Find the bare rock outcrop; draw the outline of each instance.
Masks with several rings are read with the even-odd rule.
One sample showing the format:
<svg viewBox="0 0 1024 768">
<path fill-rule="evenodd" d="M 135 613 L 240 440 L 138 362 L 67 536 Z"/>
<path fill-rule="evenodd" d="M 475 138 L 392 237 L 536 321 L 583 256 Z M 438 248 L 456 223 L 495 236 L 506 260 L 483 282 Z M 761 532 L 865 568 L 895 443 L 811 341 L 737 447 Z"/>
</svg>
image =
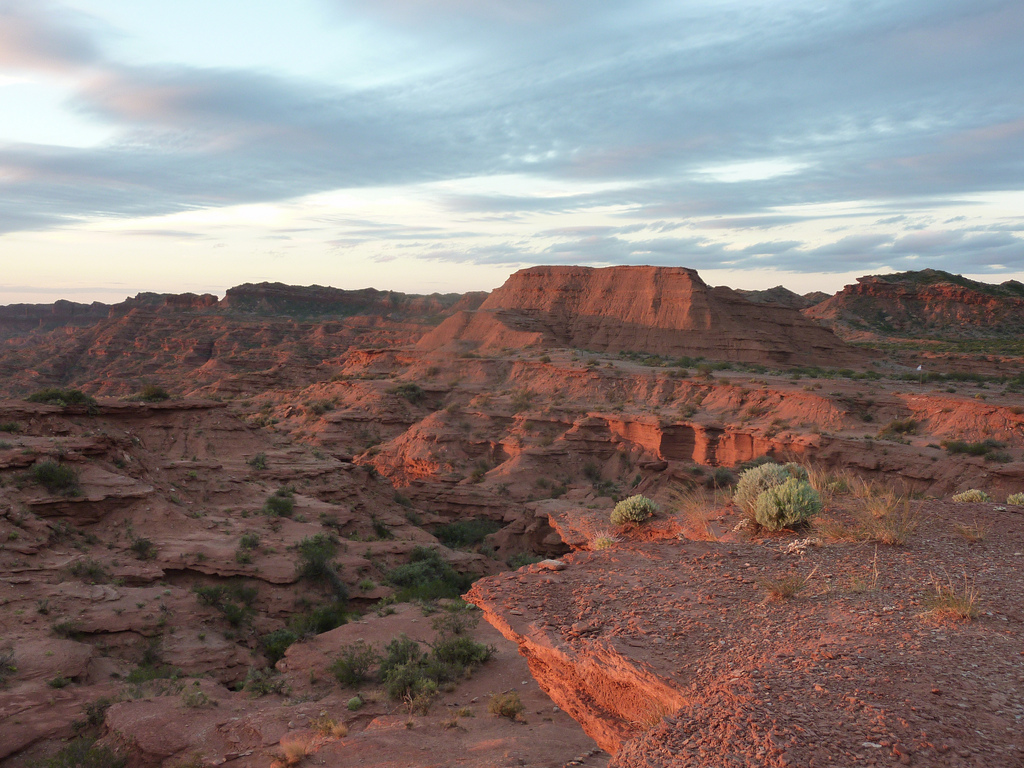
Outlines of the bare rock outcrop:
<svg viewBox="0 0 1024 768">
<path fill-rule="evenodd" d="M 505 636 L 518 644 L 540 686 L 611 754 L 614 767 L 733 765 L 765 767 L 851 765 L 881 761 L 930 766 L 1013 765 L 1021 761 L 1024 741 L 1015 723 L 1024 711 L 1018 648 L 1024 603 L 1016 588 L 1015 563 L 1024 542 L 1022 518 L 996 505 L 976 505 L 979 524 L 1000 533 L 979 547 L 956 535 L 964 506 L 948 502 L 918 502 L 915 513 L 929 518 L 904 549 L 822 541 L 798 544 L 793 536 L 747 540 L 726 533 L 719 541 L 693 541 L 675 535 L 671 519 L 658 521 L 659 531 L 627 530 L 613 546 L 564 556 L 561 570 L 536 565 L 477 581 L 468 597 Z M 979 611 L 972 622 L 935 608 L 936 578 L 948 594 L 975 595 Z M 773 597 L 772 586 L 788 579 L 800 585 L 794 598 Z M 580 508 L 583 520 L 573 528 L 586 529 L 595 512 Z M 728 515 L 715 523 L 728 532 L 736 518 Z"/>
<path fill-rule="evenodd" d="M 692 269 L 655 267 L 533 267 L 519 271 L 485 300 L 476 313 L 457 313 L 420 341 L 420 349 L 456 348 L 496 350 L 506 347 L 541 346 L 572 347 L 603 351 L 640 350 L 670 356 L 696 356 L 755 363 L 792 364 L 816 364 L 825 359 L 836 365 L 853 365 L 867 362 L 864 354 L 847 346 L 828 331 L 807 320 L 794 309 L 773 303 L 754 304 L 732 289 L 708 287 Z"/>
</svg>

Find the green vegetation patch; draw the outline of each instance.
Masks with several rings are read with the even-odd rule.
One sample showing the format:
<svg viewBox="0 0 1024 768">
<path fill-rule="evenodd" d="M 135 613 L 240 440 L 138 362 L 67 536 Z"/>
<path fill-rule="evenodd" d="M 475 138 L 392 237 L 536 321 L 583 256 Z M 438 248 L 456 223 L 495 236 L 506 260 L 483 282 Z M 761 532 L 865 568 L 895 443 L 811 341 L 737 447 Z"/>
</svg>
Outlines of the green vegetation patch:
<svg viewBox="0 0 1024 768">
<path fill-rule="evenodd" d="M 442 544 L 450 548 L 470 548 L 481 543 L 487 536 L 496 532 L 503 527 L 501 523 L 483 518 L 476 518 L 456 521 L 435 527 L 432 532 Z"/>
<path fill-rule="evenodd" d="M 424 547 L 415 547 L 410 555 L 410 561 L 391 570 L 385 579 L 400 590 L 397 595 L 398 601 L 407 601 L 415 599 L 430 600 L 441 598 L 453 598 L 461 596 L 472 584 L 472 577 L 455 571 L 449 563 L 443 559 L 437 550 Z"/>
</svg>

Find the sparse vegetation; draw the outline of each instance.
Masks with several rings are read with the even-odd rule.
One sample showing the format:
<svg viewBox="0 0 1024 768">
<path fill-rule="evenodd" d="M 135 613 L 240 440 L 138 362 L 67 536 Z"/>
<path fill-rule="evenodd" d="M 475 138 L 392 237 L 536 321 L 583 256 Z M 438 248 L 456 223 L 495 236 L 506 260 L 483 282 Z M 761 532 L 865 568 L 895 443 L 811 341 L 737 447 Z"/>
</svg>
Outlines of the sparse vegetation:
<svg viewBox="0 0 1024 768">
<path fill-rule="evenodd" d="M 265 470 L 267 467 L 267 458 L 265 453 L 260 452 L 256 454 L 251 458 L 247 460 L 247 464 L 256 470 Z"/>
<path fill-rule="evenodd" d="M 96 746 L 95 739 L 87 738 L 80 738 L 70 742 L 52 757 L 30 762 L 30 768 L 124 768 L 127 763 L 127 758 L 121 756 L 107 747 Z"/>
<path fill-rule="evenodd" d="M 29 402 L 49 404 L 63 407 L 74 406 L 84 406 L 91 409 L 97 405 L 97 400 L 76 389 L 46 388 L 30 395 L 25 399 Z"/>
<path fill-rule="evenodd" d="M 1006 502 L 1008 505 L 1017 506 L 1024 506 L 1024 493 L 1016 493 L 1008 496 Z"/>
<path fill-rule="evenodd" d="M 349 598 L 347 588 L 338 575 L 333 563 L 338 547 L 338 543 L 332 536 L 321 533 L 314 536 L 303 538 L 297 546 L 299 557 L 297 568 L 298 575 L 302 578 L 312 581 L 327 584 L 331 589 L 337 601 L 344 602 Z"/>
<path fill-rule="evenodd" d="M 30 475 L 33 480 L 52 494 L 66 495 L 70 496 L 79 494 L 79 479 L 77 471 L 71 467 L 52 460 L 46 460 L 34 465 L 30 471 Z"/>
<path fill-rule="evenodd" d="M 450 548 L 469 548 L 481 543 L 489 535 L 501 529 L 502 524 L 492 520 L 481 518 L 474 519 L 462 519 L 436 527 L 432 532 L 442 544 Z"/>
<path fill-rule="evenodd" d="M 519 719 L 525 711 L 525 707 L 517 691 L 514 690 L 501 693 L 492 694 L 488 703 L 488 712 L 493 715 L 498 716 L 505 717 L 511 720 Z"/>
<path fill-rule="evenodd" d="M 263 651 L 272 667 L 277 661 L 284 657 L 285 651 L 299 639 L 297 634 L 289 629 L 280 629 L 262 636 L 260 641 Z"/>
<path fill-rule="evenodd" d="M 273 669 L 258 669 L 254 668 L 249 670 L 243 685 L 243 690 L 255 698 L 273 694 L 283 694 L 287 692 L 288 687 L 284 679 Z"/>
<path fill-rule="evenodd" d="M 952 578 L 947 576 L 944 580 L 937 577 L 932 574 L 933 592 L 926 599 L 927 610 L 926 615 L 938 618 L 949 618 L 963 620 L 971 620 L 977 616 L 978 612 L 979 593 L 974 583 L 964 574 L 962 587 Z"/>
<path fill-rule="evenodd" d="M 137 558 L 141 560 L 149 560 L 154 558 L 156 553 L 156 548 L 153 542 L 147 538 L 136 538 L 131 543 L 130 548 Z"/>
<path fill-rule="evenodd" d="M 370 678 L 370 671 L 380 660 L 380 656 L 374 648 L 361 640 L 342 647 L 340 654 L 330 666 L 330 670 L 341 685 L 353 687 L 361 685 Z"/>
<path fill-rule="evenodd" d="M 982 503 L 991 501 L 991 497 L 983 491 L 978 489 L 969 489 L 952 496 L 952 501 L 963 503 Z"/>
<path fill-rule="evenodd" d="M 613 525 L 623 526 L 632 523 L 643 523 L 653 516 L 657 511 L 657 506 L 650 498 L 637 494 L 618 502 L 613 509 L 610 516 L 610 520 Z"/>
<path fill-rule="evenodd" d="M 144 385 L 137 395 L 137 399 L 144 402 L 148 402 L 152 403 L 165 401 L 171 398 L 170 392 L 163 387 L 152 383 L 149 383 Z"/>
<path fill-rule="evenodd" d="M 759 585 L 766 590 L 771 598 L 784 600 L 792 598 L 806 587 L 814 572 L 813 571 L 805 577 L 797 574 L 787 574 L 779 577 L 763 578 L 758 581 Z"/>
<path fill-rule="evenodd" d="M 265 515 L 273 517 L 281 517 L 290 518 L 294 513 L 295 505 L 294 498 L 294 491 L 289 487 L 283 487 L 267 498 L 261 510 Z"/>
<path fill-rule="evenodd" d="M 399 601 L 405 601 L 417 598 L 427 600 L 458 597 L 467 589 L 472 581 L 471 577 L 457 573 L 441 556 L 437 550 L 424 547 L 416 547 L 410 554 L 409 562 L 392 569 L 387 576 L 387 582 L 400 589 L 397 595 Z"/>
<path fill-rule="evenodd" d="M 14 662 L 15 656 L 12 648 L 0 649 L 0 689 L 4 688 L 11 677 L 17 672 L 17 668 Z"/>
<path fill-rule="evenodd" d="M 418 385 L 414 383 L 404 383 L 395 387 L 388 389 L 388 393 L 397 395 L 405 399 L 412 404 L 417 404 L 423 401 L 426 396 L 426 392 Z"/>
</svg>

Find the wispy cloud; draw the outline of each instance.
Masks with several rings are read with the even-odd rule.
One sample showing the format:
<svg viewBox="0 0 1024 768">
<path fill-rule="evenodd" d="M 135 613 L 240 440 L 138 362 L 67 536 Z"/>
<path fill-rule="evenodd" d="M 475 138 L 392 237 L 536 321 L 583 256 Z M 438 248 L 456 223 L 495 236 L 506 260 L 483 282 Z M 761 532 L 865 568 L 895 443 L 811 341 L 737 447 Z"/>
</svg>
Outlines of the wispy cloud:
<svg viewBox="0 0 1024 768">
<path fill-rule="evenodd" d="M 343 227 L 332 240 L 350 246 L 376 238 L 406 247 L 413 242 L 424 258 L 492 264 L 570 261 L 834 269 L 953 265 L 958 271 L 1022 267 L 1020 229 L 972 231 L 979 221 L 950 219 L 938 229 L 920 216 L 980 193 L 1024 190 L 1024 4 L 1009 0 L 905 0 L 893 3 L 825 4 L 803 0 L 772 6 L 744 0 L 669 4 L 522 0 L 319 0 L 335 24 L 362 23 L 373 34 L 410 40 L 410 61 L 431 58 L 454 63 L 363 90 L 264 70 L 196 67 L 186 62 L 143 65 L 119 61 L 105 48 L 92 20 L 50 0 L 0 0 L 0 69 L 56 76 L 72 82 L 69 109 L 117 127 L 116 141 L 86 149 L 0 144 L 0 232 L 73 227 L 98 217 L 125 219 L 247 203 L 294 200 L 330 190 L 453 183 L 432 191 L 432 204 L 454 223 L 391 222 L 395 226 Z M 461 191 L 458 181 L 504 174 L 537 181 L 537 190 Z M 828 217 L 845 217 L 845 230 L 832 238 L 809 226 Z M 854 213 L 801 212 L 802 208 L 863 201 Z M 482 244 L 486 231 L 504 233 L 502 243 Z M 554 179 L 563 192 L 551 194 L 539 188 Z M 558 221 L 587 213 L 600 222 Z"/>
</svg>

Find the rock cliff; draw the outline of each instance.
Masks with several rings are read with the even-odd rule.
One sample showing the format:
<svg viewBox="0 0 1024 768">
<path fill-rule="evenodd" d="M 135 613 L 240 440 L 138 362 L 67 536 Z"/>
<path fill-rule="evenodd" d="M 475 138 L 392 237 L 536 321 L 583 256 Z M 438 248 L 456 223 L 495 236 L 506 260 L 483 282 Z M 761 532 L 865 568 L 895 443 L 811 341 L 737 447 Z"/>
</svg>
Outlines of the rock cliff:
<svg viewBox="0 0 1024 768">
<path fill-rule="evenodd" d="M 856 285 L 850 285 L 834 296 L 803 311 L 807 317 L 829 325 L 843 338 L 872 336 L 971 340 L 978 339 L 1018 339 L 1024 331 L 1024 285 L 1012 280 L 998 285 L 977 282 L 935 269 L 889 275 L 860 277 Z"/>
<path fill-rule="evenodd" d="M 754 304 L 732 289 L 708 287 L 695 271 L 682 268 L 644 267 L 535 267 L 519 271 L 487 298 L 476 312 L 459 312 L 421 340 L 420 349 L 496 350 L 508 347 L 541 346 L 578 348 L 610 352 L 629 350 L 672 356 L 698 356 L 742 362 L 792 365 L 818 364 L 824 359 L 835 365 L 864 364 L 866 355 L 845 345 L 828 331 L 803 317 L 796 310 L 774 303 Z"/>
</svg>

